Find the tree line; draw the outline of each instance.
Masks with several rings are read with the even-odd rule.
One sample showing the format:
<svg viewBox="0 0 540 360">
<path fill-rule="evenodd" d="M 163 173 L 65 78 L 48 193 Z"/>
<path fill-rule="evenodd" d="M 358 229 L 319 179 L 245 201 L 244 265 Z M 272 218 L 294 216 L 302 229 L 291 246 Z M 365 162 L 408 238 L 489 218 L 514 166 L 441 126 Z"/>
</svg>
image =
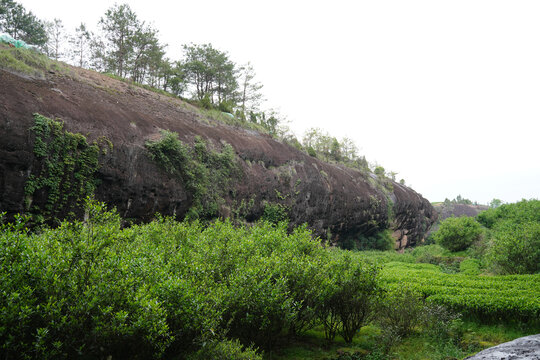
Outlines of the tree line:
<svg viewBox="0 0 540 360">
<path fill-rule="evenodd" d="M 44 46 L 48 40 L 44 22 L 38 19 L 33 13 L 26 10 L 22 5 L 10 0 L 0 0 L 0 32 L 5 32 L 13 37 L 35 45 Z"/>
<path fill-rule="evenodd" d="M 360 169 L 369 169 L 370 165 L 364 157 L 359 155 L 357 145 L 349 138 L 338 139 L 318 128 L 307 129 L 301 142 L 287 128 L 284 117 L 274 110 L 261 110 L 264 99 L 262 92 L 263 85 L 258 81 L 252 64 L 236 64 L 227 52 L 217 49 L 210 44 L 182 44 L 183 56 L 178 61 L 166 57 L 166 45 L 160 41 L 158 30 L 138 17 L 128 4 L 115 4 L 106 11 L 97 24 L 97 32 L 91 31 L 87 25 L 82 23 L 71 31 L 66 29 L 61 19 L 56 18 L 52 21 L 42 21 L 14 0 L 0 0 L 0 31 L 39 47 L 49 58 L 65 61 L 75 66 L 86 68 L 152 87 L 195 102 L 202 108 L 213 109 L 232 114 L 240 121 L 255 124 L 272 136 L 281 138 L 299 149 L 328 162 L 336 162 Z M 389 175 L 395 181 L 395 173 L 385 174 L 381 166 L 383 175 Z"/>
<path fill-rule="evenodd" d="M 262 84 L 255 79 L 256 75 L 253 66 L 249 63 L 240 65 L 232 61 L 228 53 L 215 48 L 210 44 L 183 44 L 183 59 L 173 60 L 166 57 L 166 45 L 159 40 L 159 32 L 155 27 L 141 20 L 128 4 L 115 4 L 106 11 L 97 24 L 98 32 L 92 32 L 86 24 L 82 23 L 71 32 L 66 29 L 61 19 L 44 22 L 13 0 L 0 0 L 0 32 L 4 32 L 15 38 L 40 47 L 43 52 L 52 59 L 65 61 L 73 65 L 111 74 L 142 84 L 146 84 L 178 96 L 190 97 L 200 102 L 205 108 L 218 107 L 223 111 L 233 113 L 244 120 L 263 123 L 276 114 L 261 113 L 260 108 L 263 98 L 261 91 Z"/>
</svg>

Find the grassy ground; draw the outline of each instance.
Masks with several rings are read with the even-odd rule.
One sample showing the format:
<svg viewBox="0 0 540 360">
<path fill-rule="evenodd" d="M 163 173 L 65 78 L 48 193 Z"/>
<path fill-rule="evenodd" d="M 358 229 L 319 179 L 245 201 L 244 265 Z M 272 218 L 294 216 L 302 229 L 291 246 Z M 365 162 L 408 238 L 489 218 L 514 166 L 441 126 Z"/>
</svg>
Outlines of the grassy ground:
<svg viewBox="0 0 540 360">
<path fill-rule="evenodd" d="M 448 360 L 463 359 L 484 349 L 525 336 L 540 332 L 537 324 L 525 324 L 517 322 L 498 321 L 491 319 L 489 324 L 482 323 L 476 319 L 464 317 L 456 323 L 452 338 L 445 341 L 428 335 L 427 331 L 420 325 L 416 327 L 411 335 L 400 339 L 384 340 L 383 331 L 377 324 L 371 324 L 362 328 L 351 344 L 347 344 L 339 335 L 331 345 L 325 341 L 323 328 L 316 328 L 301 336 L 281 342 L 278 348 L 264 354 L 264 359 L 277 360 L 318 359 L 322 360 L 391 359 L 401 360 L 442 359 Z M 413 264 L 426 260 L 443 259 L 441 269 L 445 268 L 444 263 L 450 260 L 462 261 L 468 257 L 468 252 L 451 253 L 435 245 L 418 248 L 403 254 L 392 252 L 365 251 L 356 253 L 359 260 L 378 263 L 382 267 L 395 265 L 396 263 Z M 384 341 L 389 341 L 388 346 L 384 346 Z M 417 265 L 405 265 L 409 266 L 417 267 Z M 484 273 L 482 277 L 489 276 Z M 454 276 L 450 273 L 446 276 Z"/>
<path fill-rule="evenodd" d="M 386 354 L 380 349 L 381 341 L 381 329 L 374 325 L 364 326 L 351 344 L 346 344 L 339 335 L 332 344 L 326 344 L 322 328 L 312 330 L 300 337 L 283 342 L 279 348 L 264 354 L 264 358 L 270 360 L 289 360 L 312 359 L 318 360 L 351 359 L 390 359 L 403 360 L 444 359 L 448 360 L 455 359 L 462 359 L 492 346 L 534 333 L 534 329 L 524 328 L 514 325 L 484 325 L 465 320 L 460 328 L 463 332 L 462 339 L 459 343 L 443 342 L 426 336 L 419 327 L 412 335 L 393 345 Z"/>
<path fill-rule="evenodd" d="M 377 327 L 371 326 L 365 326 L 359 333 L 351 344 L 346 344 L 344 340 L 339 336 L 336 337 L 335 341 L 329 344 L 325 341 L 324 332 L 322 328 L 316 328 L 307 332 L 305 335 L 292 339 L 288 339 L 288 341 L 282 344 L 282 347 L 270 352 L 265 353 L 264 359 L 280 360 L 281 359 L 293 360 L 306 359 L 328 359 L 335 358 L 338 354 L 352 353 L 357 352 L 366 355 L 374 350 L 377 339 L 380 335 L 380 331 Z"/>
<path fill-rule="evenodd" d="M 37 78 L 44 78 L 46 72 L 57 72 L 64 73 L 68 72 L 68 67 L 62 63 L 51 60 L 45 55 L 36 52 L 32 50 L 17 48 L 11 48 L 4 44 L 0 44 L 0 68 Z"/>
</svg>

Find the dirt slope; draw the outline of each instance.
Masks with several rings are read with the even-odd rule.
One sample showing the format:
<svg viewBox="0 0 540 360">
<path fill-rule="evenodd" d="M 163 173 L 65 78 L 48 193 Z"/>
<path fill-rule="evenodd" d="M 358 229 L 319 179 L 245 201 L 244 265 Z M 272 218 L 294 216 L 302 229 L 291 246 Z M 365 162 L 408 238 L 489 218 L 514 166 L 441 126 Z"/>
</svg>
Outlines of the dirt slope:
<svg viewBox="0 0 540 360">
<path fill-rule="evenodd" d="M 34 123 L 32 114 L 39 113 L 47 117 L 61 119 L 68 131 L 84 134 L 91 141 L 100 137 L 108 138 L 114 146 L 111 152 L 100 157 L 100 168 L 97 175 L 100 183 L 96 191 L 96 197 L 116 207 L 122 216 L 139 221 L 148 221 L 157 212 L 182 218 L 191 205 L 192 197 L 181 181 L 166 172 L 150 158 L 144 144 L 148 139 L 159 139 L 161 129 L 177 132 L 181 140 L 192 143 L 195 136 L 200 136 L 220 148 L 224 142 L 232 145 L 238 158 L 241 174 L 225 197 L 225 202 L 220 209 L 221 216 L 228 216 L 242 199 L 255 199 L 246 217 L 248 221 L 254 220 L 261 216 L 266 202 L 281 203 L 290 208 L 290 218 L 294 224 L 308 223 L 318 235 L 330 235 L 335 240 L 374 232 L 391 225 L 402 247 L 420 240 L 434 221 L 436 214 L 429 202 L 411 189 L 395 183 L 393 192 L 385 193 L 368 174 L 342 166 L 325 163 L 271 137 L 251 131 L 222 124 L 206 119 L 183 101 L 145 90 L 90 71 L 72 68 L 67 74 L 51 73 L 40 79 L 0 70 L 0 209 L 11 215 L 24 211 L 24 187 L 36 160 L 33 151 L 34 138 L 29 130 Z"/>
</svg>

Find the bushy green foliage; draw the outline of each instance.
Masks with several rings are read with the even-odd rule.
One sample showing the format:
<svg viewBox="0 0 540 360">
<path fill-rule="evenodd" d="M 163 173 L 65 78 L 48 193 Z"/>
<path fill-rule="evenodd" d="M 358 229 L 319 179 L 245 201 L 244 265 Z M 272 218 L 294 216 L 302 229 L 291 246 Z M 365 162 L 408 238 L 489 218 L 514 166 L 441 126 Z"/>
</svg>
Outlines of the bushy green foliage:
<svg viewBox="0 0 540 360">
<path fill-rule="evenodd" d="M 325 303 L 338 320 L 337 328 L 349 342 L 368 317 L 377 287 L 377 269 L 340 250 L 326 251 L 304 226 L 289 234 L 284 223 L 278 226 L 265 222 L 249 227 L 235 227 L 231 223 L 218 221 L 206 227 L 197 222 L 189 223 L 160 218 L 148 224 L 121 229 L 119 215 L 113 211 L 106 211 L 103 204 L 89 201 L 86 206 L 87 219 L 83 222 L 63 222 L 57 229 L 44 229 L 30 235 L 25 229 L 25 219 L 20 217 L 17 224 L 2 225 L 0 235 L 0 352 L 8 358 L 108 358 L 181 358 L 199 351 L 195 357 L 234 358 L 244 359 L 257 358 L 253 349 L 242 350 L 238 343 L 223 338 L 223 334 L 246 345 L 270 348 L 283 334 L 300 332 L 313 326 L 320 317 L 319 306 Z"/>
<path fill-rule="evenodd" d="M 200 106 L 204 109 L 209 110 L 213 108 L 213 106 L 210 100 L 210 98 L 208 94 L 205 94 L 199 101 Z"/>
<path fill-rule="evenodd" d="M 147 293 L 148 287 L 132 274 L 145 266 L 124 261 L 115 248 L 122 247 L 124 240 L 120 230 L 120 220 L 117 214 L 110 212 L 102 212 L 101 204 L 89 204 L 87 211 L 90 217 L 86 222 L 64 223 L 55 230 L 45 230 L 41 233 L 30 235 L 19 228 L 4 227 L 1 236 L 1 298 L 0 316 L 3 320 L 0 330 L 0 342 L 8 358 L 72 358 L 82 353 L 98 357 L 125 355 L 135 358 L 143 358 L 162 353 L 172 340 L 161 305 Z M 16 247 L 16 252 L 12 251 L 8 254 L 5 250 Z"/>
<path fill-rule="evenodd" d="M 222 194 L 236 175 L 237 168 L 235 160 L 235 154 L 232 146 L 226 144 L 220 152 L 211 149 L 209 144 L 200 137 L 196 137 L 193 147 L 188 146 L 178 139 L 178 133 L 163 130 L 160 140 L 146 142 L 146 146 L 152 159 L 162 166 L 168 173 L 181 179 L 192 199 L 192 205 L 187 216 L 192 219 L 201 218 L 212 218 L 218 215 L 219 207 L 223 201 Z"/>
<path fill-rule="evenodd" d="M 475 241 L 479 240 L 482 233 L 482 229 L 479 223 L 473 218 L 464 216 L 462 217 L 451 217 L 444 220 L 437 231 L 434 236 L 437 243 L 451 251 L 459 251 L 464 250 L 471 246 Z"/>
<path fill-rule="evenodd" d="M 412 255 L 415 257 L 415 261 L 419 263 L 425 263 L 437 265 L 441 268 L 442 271 L 449 273 L 455 273 L 459 272 L 460 264 L 464 257 L 457 256 L 453 256 L 451 252 L 439 245 L 435 244 L 427 245 L 420 246 L 416 248 L 412 251 Z"/>
<path fill-rule="evenodd" d="M 233 112 L 233 108 L 234 104 L 232 102 L 228 101 L 221 101 L 218 106 L 218 110 L 219 110 L 226 113 L 232 114 Z"/>
<path fill-rule="evenodd" d="M 85 198 L 93 193 L 97 185 L 94 175 L 99 167 L 99 159 L 100 149 L 96 142 L 90 146 L 83 135 L 70 133 L 64 130 L 62 122 L 50 119 L 39 114 L 34 114 L 35 124 L 31 129 L 35 135 L 34 152 L 37 162 L 32 174 L 28 177 L 25 187 L 27 202 L 26 206 L 29 211 L 33 197 L 47 198 L 43 208 L 33 208 L 32 212 L 37 216 L 44 216 L 46 221 L 64 217 L 71 211 L 77 210 Z"/>
<path fill-rule="evenodd" d="M 276 224 L 283 222 L 288 222 L 289 220 L 288 209 L 285 205 L 277 203 L 266 203 L 263 212 L 262 219 L 271 223 Z"/>
<path fill-rule="evenodd" d="M 327 275 L 323 282 L 315 310 L 319 321 L 323 324 L 326 339 L 332 341 L 337 333 L 341 334 L 347 343 L 351 343 L 355 334 L 371 317 L 374 313 L 380 291 L 377 281 L 378 267 L 359 262 L 357 258 L 346 252 L 337 252 L 324 270 Z"/>
<path fill-rule="evenodd" d="M 315 150 L 312 146 L 308 146 L 307 149 L 307 151 L 308 155 L 313 157 L 317 157 L 317 154 Z"/>
<path fill-rule="evenodd" d="M 540 223 L 540 200 L 530 199 L 532 200 L 523 200 L 517 203 L 500 205 L 499 207 L 490 209 L 482 212 L 477 216 L 478 221 L 484 226 L 490 229 L 495 228 L 500 221 L 510 221 L 515 224 L 518 224 L 532 222 Z"/>
<path fill-rule="evenodd" d="M 518 224 L 511 221 L 505 221 L 498 224 L 495 231 L 493 232 L 489 247 L 487 251 L 487 257 L 492 269 L 498 273 L 507 274 L 532 274 L 540 272 L 540 222 L 529 222 Z"/>
<path fill-rule="evenodd" d="M 382 328 L 386 331 L 390 332 L 391 336 L 402 338 L 410 335 L 415 327 L 420 323 L 424 309 L 424 305 L 422 299 L 421 294 L 404 284 L 404 285 L 390 290 L 386 293 L 380 306 L 379 319 Z"/>
<path fill-rule="evenodd" d="M 504 204 L 496 208 L 490 209 L 479 214 L 478 221 L 489 229 L 488 240 L 483 249 L 491 269 L 495 272 L 505 274 L 517 274 L 536 273 L 540 271 L 540 200 L 523 200 L 513 204 Z"/>
<path fill-rule="evenodd" d="M 433 263 L 430 259 L 449 255 L 449 251 L 441 246 L 436 244 L 432 244 L 430 245 L 425 245 L 416 247 L 412 251 L 412 255 L 416 258 L 416 262 L 429 263 Z"/>
<path fill-rule="evenodd" d="M 479 260 L 471 258 L 463 260 L 460 264 L 460 273 L 467 275 L 477 275 L 481 273 L 480 268 L 481 266 Z"/>
<path fill-rule="evenodd" d="M 460 328 L 461 320 L 460 321 L 461 314 L 452 311 L 444 306 L 436 304 L 427 304 L 423 309 L 422 316 L 421 316 L 424 327 L 426 331 L 427 335 L 440 342 L 460 340 L 461 334 Z"/>
</svg>

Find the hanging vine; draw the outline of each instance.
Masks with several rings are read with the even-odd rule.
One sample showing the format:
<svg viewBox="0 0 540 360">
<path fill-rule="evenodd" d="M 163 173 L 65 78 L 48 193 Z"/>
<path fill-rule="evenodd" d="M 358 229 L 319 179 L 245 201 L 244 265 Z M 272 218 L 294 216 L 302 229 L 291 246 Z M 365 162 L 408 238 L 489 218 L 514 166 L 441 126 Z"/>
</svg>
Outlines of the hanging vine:
<svg viewBox="0 0 540 360">
<path fill-rule="evenodd" d="M 95 174 L 99 167 L 100 146 L 95 142 L 89 145 L 85 136 L 65 131 L 63 122 L 51 119 L 39 114 L 34 114 L 35 125 L 29 129 L 35 134 L 34 150 L 35 160 L 33 170 L 26 183 L 25 187 L 26 203 L 26 210 L 31 212 L 39 222 L 43 221 L 52 222 L 57 221 L 80 208 L 83 199 L 93 194 L 98 184 Z"/>
</svg>

